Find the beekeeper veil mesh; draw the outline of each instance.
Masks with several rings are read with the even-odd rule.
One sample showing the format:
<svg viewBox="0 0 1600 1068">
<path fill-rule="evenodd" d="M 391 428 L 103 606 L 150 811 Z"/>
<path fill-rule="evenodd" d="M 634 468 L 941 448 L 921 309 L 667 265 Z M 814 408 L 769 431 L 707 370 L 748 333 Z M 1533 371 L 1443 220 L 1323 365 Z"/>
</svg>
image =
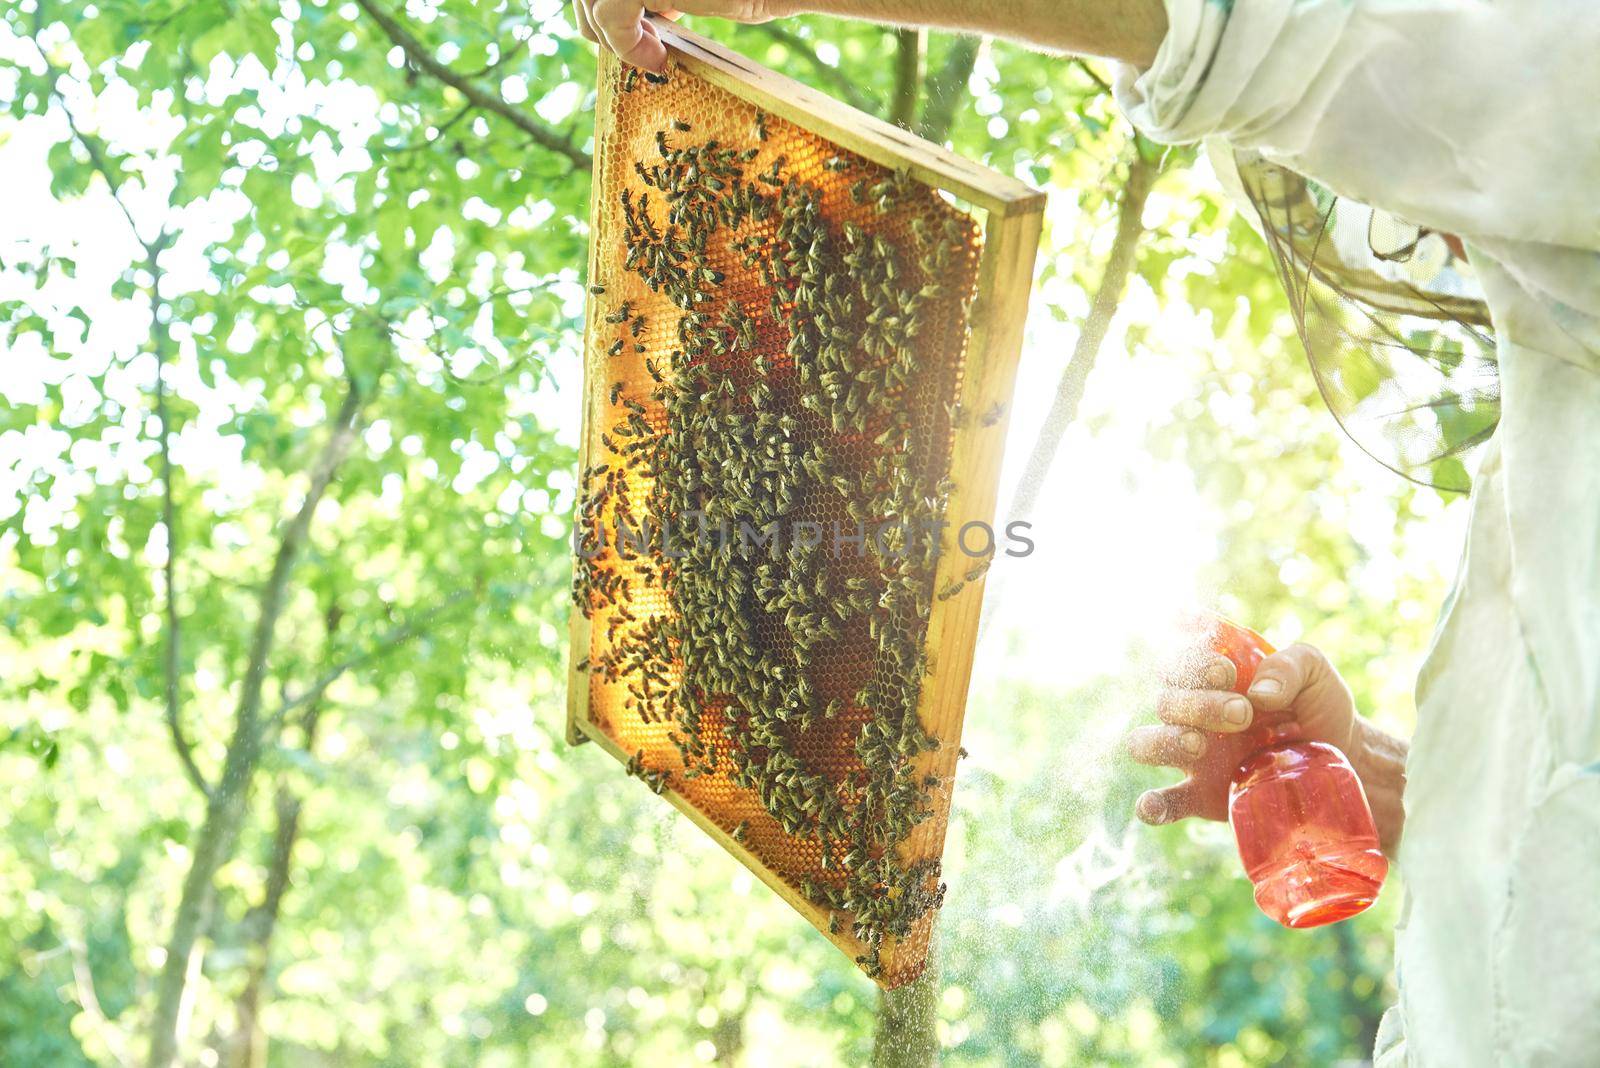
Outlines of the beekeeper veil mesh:
<svg viewBox="0 0 1600 1068">
<path fill-rule="evenodd" d="M 1273 258 L 1320 391 L 1344 432 L 1371 456 L 1409 479 L 1444 490 L 1465 491 L 1471 487 L 1465 457 L 1492 434 L 1499 416 L 1499 378 L 1487 306 L 1460 241 L 1452 235 L 1424 229 L 1332 193 L 1317 184 L 1254 153 L 1212 150 L 1209 154 L 1225 187 L 1252 205 Z"/>
</svg>

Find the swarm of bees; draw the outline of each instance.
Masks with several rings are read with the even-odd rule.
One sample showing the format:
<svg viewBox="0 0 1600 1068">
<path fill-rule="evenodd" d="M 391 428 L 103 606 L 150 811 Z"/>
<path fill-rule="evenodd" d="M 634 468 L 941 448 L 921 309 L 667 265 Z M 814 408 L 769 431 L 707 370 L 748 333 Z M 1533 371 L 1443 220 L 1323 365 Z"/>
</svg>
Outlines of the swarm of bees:
<svg viewBox="0 0 1600 1068">
<path fill-rule="evenodd" d="M 600 461 L 582 471 L 578 523 L 585 535 L 611 539 L 615 551 L 577 554 L 572 595 L 580 611 L 604 623 L 605 647 L 587 667 L 594 677 L 627 688 L 626 710 L 646 723 L 665 724 L 682 761 L 682 781 L 717 774 L 752 792 L 782 832 L 819 847 L 821 875 L 799 884 L 810 901 L 848 918 L 867 951 L 857 962 L 876 976 L 884 938 L 903 935 L 943 898 L 937 859 L 905 864 L 896 848 L 928 814 L 933 778 L 917 773 L 914 757 L 939 746 L 918 721 L 919 697 L 930 668 L 924 647 L 932 604 L 939 528 L 952 487 L 941 476 L 955 413 L 930 377 L 917 342 L 940 307 L 970 298 L 973 225 L 913 179 L 841 152 L 821 164 L 827 179 L 849 182 L 851 202 L 877 213 L 917 211 L 893 241 L 866 224 L 828 219 L 824 190 L 793 173 L 784 155 L 757 165 L 780 122 L 758 111 L 747 148 L 699 138 L 682 118 L 654 136 L 654 157 L 633 164 L 642 192 L 617 197 L 624 240 L 620 268 L 676 310 L 676 322 L 652 331 L 632 302 L 612 302 L 602 321 L 618 335 L 602 350 L 616 360 L 630 343 L 650 377 L 648 395 L 633 398 L 619 374 L 606 393 L 613 416 L 600 438 Z M 810 545 L 783 532 L 821 514 L 845 516 L 853 536 L 893 522 L 874 552 L 837 554 L 836 533 Z M 669 612 L 635 612 L 631 575 L 665 594 Z M 659 793 L 675 773 L 648 768 L 641 749 L 627 767 Z M 624 92 L 659 82 L 628 70 Z M 835 750 L 827 764 L 811 758 L 821 744 Z M 744 842 L 750 823 L 740 820 L 728 833 Z"/>
</svg>

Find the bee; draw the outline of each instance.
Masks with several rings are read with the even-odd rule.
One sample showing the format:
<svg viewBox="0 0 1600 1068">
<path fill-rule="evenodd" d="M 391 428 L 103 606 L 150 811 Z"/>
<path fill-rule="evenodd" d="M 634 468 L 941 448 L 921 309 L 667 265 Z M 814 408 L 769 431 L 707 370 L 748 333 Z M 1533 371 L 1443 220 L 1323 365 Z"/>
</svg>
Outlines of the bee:
<svg viewBox="0 0 1600 1068">
<path fill-rule="evenodd" d="M 630 332 L 636 338 L 644 331 L 646 321 L 643 315 L 633 317 L 630 326 Z"/>
<path fill-rule="evenodd" d="M 985 411 L 981 419 L 982 426 L 987 427 L 994 426 L 1001 418 L 1004 412 L 1004 404 L 996 403 Z"/>
<path fill-rule="evenodd" d="M 824 161 L 823 166 L 825 170 L 832 172 L 840 172 L 847 169 L 850 165 L 848 161 L 841 156 L 835 155 Z"/>
<path fill-rule="evenodd" d="M 591 284 L 588 288 L 589 292 L 594 295 L 602 295 L 607 291 L 603 285 L 595 284 Z"/>
<path fill-rule="evenodd" d="M 624 92 L 632 92 L 636 87 L 640 73 L 638 68 L 630 66 L 626 70 L 623 77 L 623 85 L 622 87 Z"/>
<path fill-rule="evenodd" d="M 624 342 L 619 338 L 608 348 L 607 352 L 608 356 L 613 357 L 619 355 L 622 350 Z"/>
<path fill-rule="evenodd" d="M 624 384 L 621 380 L 614 382 L 610 389 L 609 398 L 610 404 L 614 406 L 618 403 Z"/>
<path fill-rule="evenodd" d="M 666 84 L 669 80 L 666 75 L 646 71 L 643 76 L 647 83 L 655 85 L 659 85 Z"/>
<path fill-rule="evenodd" d="M 675 129 L 681 132 L 689 132 L 691 128 L 690 124 L 680 118 L 675 118 L 672 124 Z"/>
<path fill-rule="evenodd" d="M 625 302 L 614 312 L 609 314 L 605 317 L 605 321 L 609 324 L 619 324 L 627 321 L 630 317 L 630 302 Z"/>
<path fill-rule="evenodd" d="M 764 111 L 758 110 L 755 116 L 755 125 L 758 139 L 763 142 L 767 141 L 769 134 L 767 124 L 767 115 Z"/>
</svg>

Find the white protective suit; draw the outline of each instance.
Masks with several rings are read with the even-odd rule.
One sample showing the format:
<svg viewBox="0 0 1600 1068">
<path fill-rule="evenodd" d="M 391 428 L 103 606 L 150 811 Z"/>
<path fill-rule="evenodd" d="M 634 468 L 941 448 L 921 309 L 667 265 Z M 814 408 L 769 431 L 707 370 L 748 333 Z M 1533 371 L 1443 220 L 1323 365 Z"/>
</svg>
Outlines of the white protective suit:
<svg viewBox="0 0 1600 1068">
<path fill-rule="evenodd" d="M 1463 238 L 1486 295 L 1499 347 L 1503 417 L 1476 474 L 1466 552 L 1417 686 L 1418 724 L 1408 765 L 1407 820 L 1398 864 L 1408 893 L 1397 940 L 1400 998 L 1378 1036 L 1377 1064 L 1451 1068 L 1600 1065 L 1600 113 L 1600 2 L 1577 0 L 1166 0 L 1171 28 L 1150 71 L 1120 70 L 1118 98 L 1135 123 L 1155 140 L 1186 143 L 1213 136 L 1255 150 L 1347 197 Z"/>
</svg>

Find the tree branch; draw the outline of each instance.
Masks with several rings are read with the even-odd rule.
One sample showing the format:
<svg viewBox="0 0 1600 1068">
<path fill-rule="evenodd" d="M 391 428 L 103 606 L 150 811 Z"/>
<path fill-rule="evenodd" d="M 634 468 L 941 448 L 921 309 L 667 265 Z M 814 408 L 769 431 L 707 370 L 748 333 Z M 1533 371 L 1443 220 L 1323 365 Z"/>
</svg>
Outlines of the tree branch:
<svg viewBox="0 0 1600 1068">
<path fill-rule="evenodd" d="M 1074 60 L 1074 64 L 1094 83 L 1098 86 L 1103 93 L 1109 94 L 1113 92 L 1111 85 L 1091 67 L 1085 59 L 1079 57 Z"/>
<path fill-rule="evenodd" d="M 294 710 L 317 703 L 332 684 L 349 671 L 381 656 L 424 633 L 427 624 L 476 592 L 464 589 L 459 590 L 431 609 L 393 627 L 368 648 L 330 667 L 302 692 L 286 699 L 266 722 L 269 730 L 281 725 Z"/>
<path fill-rule="evenodd" d="M 890 121 L 907 130 L 913 127 L 921 89 L 922 66 L 926 39 L 925 31 L 907 26 L 894 30 L 896 41 L 895 89 L 891 104 Z"/>
<path fill-rule="evenodd" d="M 954 41 L 943 65 L 939 70 L 928 75 L 924 95 L 926 101 L 919 131 L 920 136 L 941 144 L 947 137 L 959 104 L 966 96 L 968 83 L 982 44 L 980 37 L 962 36 Z"/>
<path fill-rule="evenodd" d="M 1085 386 L 1134 265 L 1138 244 L 1145 232 L 1141 215 L 1161 165 L 1141 152 L 1138 139 L 1130 139 L 1129 170 L 1122 189 L 1116 233 L 1088 313 L 1070 359 L 1059 380 L 1054 399 L 1029 456 L 1005 518 L 1007 523 L 1030 520 L 1066 429 L 1076 417 Z M 1005 575 L 998 573 L 991 577 L 986 606 L 979 624 L 978 642 L 983 642 L 1006 594 Z"/>
<path fill-rule="evenodd" d="M 187 777 L 203 796 L 210 797 L 212 788 L 194 758 L 192 744 L 186 736 L 181 723 L 181 625 L 176 602 L 176 564 L 179 548 L 175 513 L 173 468 L 171 456 L 171 419 L 167 404 L 165 372 L 171 338 L 162 315 L 160 255 L 172 238 L 163 226 L 152 241 L 143 239 L 131 209 L 122 197 L 122 177 L 113 171 L 104 144 L 81 128 L 57 84 L 62 72 L 52 64 L 35 39 L 33 45 L 50 73 L 50 92 L 67 121 L 68 128 L 90 159 L 91 165 L 107 184 L 109 193 L 129 225 L 132 236 L 145 252 L 146 268 L 150 275 L 150 323 L 151 341 L 156 363 L 155 408 L 160 424 L 158 445 L 162 468 L 161 513 L 167 543 L 163 574 L 164 623 L 163 680 L 166 725 L 174 748 Z"/>
<path fill-rule="evenodd" d="M 70 955 L 76 997 L 82 1011 L 95 1031 L 99 1032 L 117 1066 L 126 1066 L 129 1062 L 120 1041 L 114 1041 L 118 1034 L 115 1027 L 105 1013 L 98 998 L 91 964 L 85 943 L 85 939 L 69 938 L 65 943 Z"/>
<path fill-rule="evenodd" d="M 277 790 L 274 800 L 276 823 L 266 882 L 261 902 L 250 909 L 243 921 L 252 944 L 248 949 L 249 961 L 245 983 L 235 1001 L 235 1027 L 224 1049 L 224 1065 L 228 1068 L 255 1068 L 266 1063 L 266 1034 L 261 1025 L 260 1016 L 271 957 L 271 945 L 280 913 L 282 900 L 289 887 L 293 870 L 293 855 L 300 831 L 301 799 L 285 784 Z M 306 751 L 310 752 L 315 737 L 308 735 Z"/>
<path fill-rule="evenodd" d="M 425 131 L 422 139 L 405 144 L 385 146 L 383 152 L 385 156 L 392 157 L 402 154 L 421 150 L 437 143 L 449 130 L 474 111 L 474 105 L 469 102 L 454 113 L 449 119 L 432 127 L 431 132 Z"/>
<path fill-rule="evenodd" d="M 38 43 L 37 34 L 43 30 L 43 4 L 38 4 L 34 13 L 34 35 L 28 38 L 49 76 L 49 93 L 65 117 L 69 130 L 88 156 L 92 167 L 106 183 L 114 201 L 128 223 L 133 236 L 151 260 L 162 250 L 170 239 L 164 228 L 153 241 L 146 241 L 141 235 L 132 211 L 120 195 L 122 180 L 112 169 L 103 144 L 95 137 L 82 129 L 59 87 L 59 80 L 65 72 L 51 62 L 48 55 Z"/>
<path fill-rule="evenodd" d="M 249 960 L 245 984 L 235 1000 L 235 1029 L 224 1050 L 223 1063 L 227 1068 L 258 1068 L 266 1063 L 266 1032 L 261 1026 L 260 1015 L 275 932 L 283 899 L 291 883 L 295 847 L 299 836 L 302 800 L 288 782 L 280 782 L 274 801 L 276 827 L 261 901 L 246 913 L 242 926 L 251 944 L 247 949 Z M 319 693 L 310 699 L 301 722 L 301 750 L 311 757 L 314 753 L 322 706 Z M 325 636 L 330 645 L 344 616 L 337 599 L 331 601 L 324 615 Z"/>
<path fill-rule="evenodd" d="M 165 719 L 173 746 L 187 776 L 204 797 L 210 798 L 213 789 L 196 762 L 192 746 L 183 729 L 181 718 L 181 623 L 176 598 L 179 537 L 175 514 L 173 467 L 171 453 L 171 416 L 167 403 L 165 373 L 170 339 L 167 324 L 161 319 L 160 278 L 156 250 L 152 249 L 146 261 L 152 277 L 151 329 L 156 361 L 155 409 L 160 425 L 158 444 L 162 468 L 162 522 L 166 535 L 166 556 L 163 565 L 165 638 L 163 656 Z"/>
<path fill-rule="evenodd" d="M 749 27 L 785 47 L 807 63 L 845 101 L 859 110 L 876 115 L 879 110 L 844 71 L 823 61 L 809 41 L 774 20 Z"/>
<path fill-rule="evenodd" d="M 1058 384 L 1054 401 L 1033 447 L 1006 519 L 1010 522 L 1030 518 L 1067 427 L 1076 416 L 1087 379 L 1118 306 L 1135 261 L 1138 244 L 1145 231 L 1141 215 L 1160 165 L 1148 159 L 1134 145 L 1120 200 L 1117 227 L 1100 282 L 1069 361 Z"/>
<path fill-rule="evenodd" d="M 592 165 L 592 157 L 566 137 L 510 104 L 502 97 L 480 86 L 435 58 L 426 45 L 409 31 L 401 21 L 381 8 L 375 0 L 356 0 L 357 5 L 374 21 L 389 39 L 403 51 L 414 66 L 459 92 L 477 108 L 501 116 L 527 135 L 535 143 L 565 158 L 576 168 L 587 169 Z"/>
</svg>

